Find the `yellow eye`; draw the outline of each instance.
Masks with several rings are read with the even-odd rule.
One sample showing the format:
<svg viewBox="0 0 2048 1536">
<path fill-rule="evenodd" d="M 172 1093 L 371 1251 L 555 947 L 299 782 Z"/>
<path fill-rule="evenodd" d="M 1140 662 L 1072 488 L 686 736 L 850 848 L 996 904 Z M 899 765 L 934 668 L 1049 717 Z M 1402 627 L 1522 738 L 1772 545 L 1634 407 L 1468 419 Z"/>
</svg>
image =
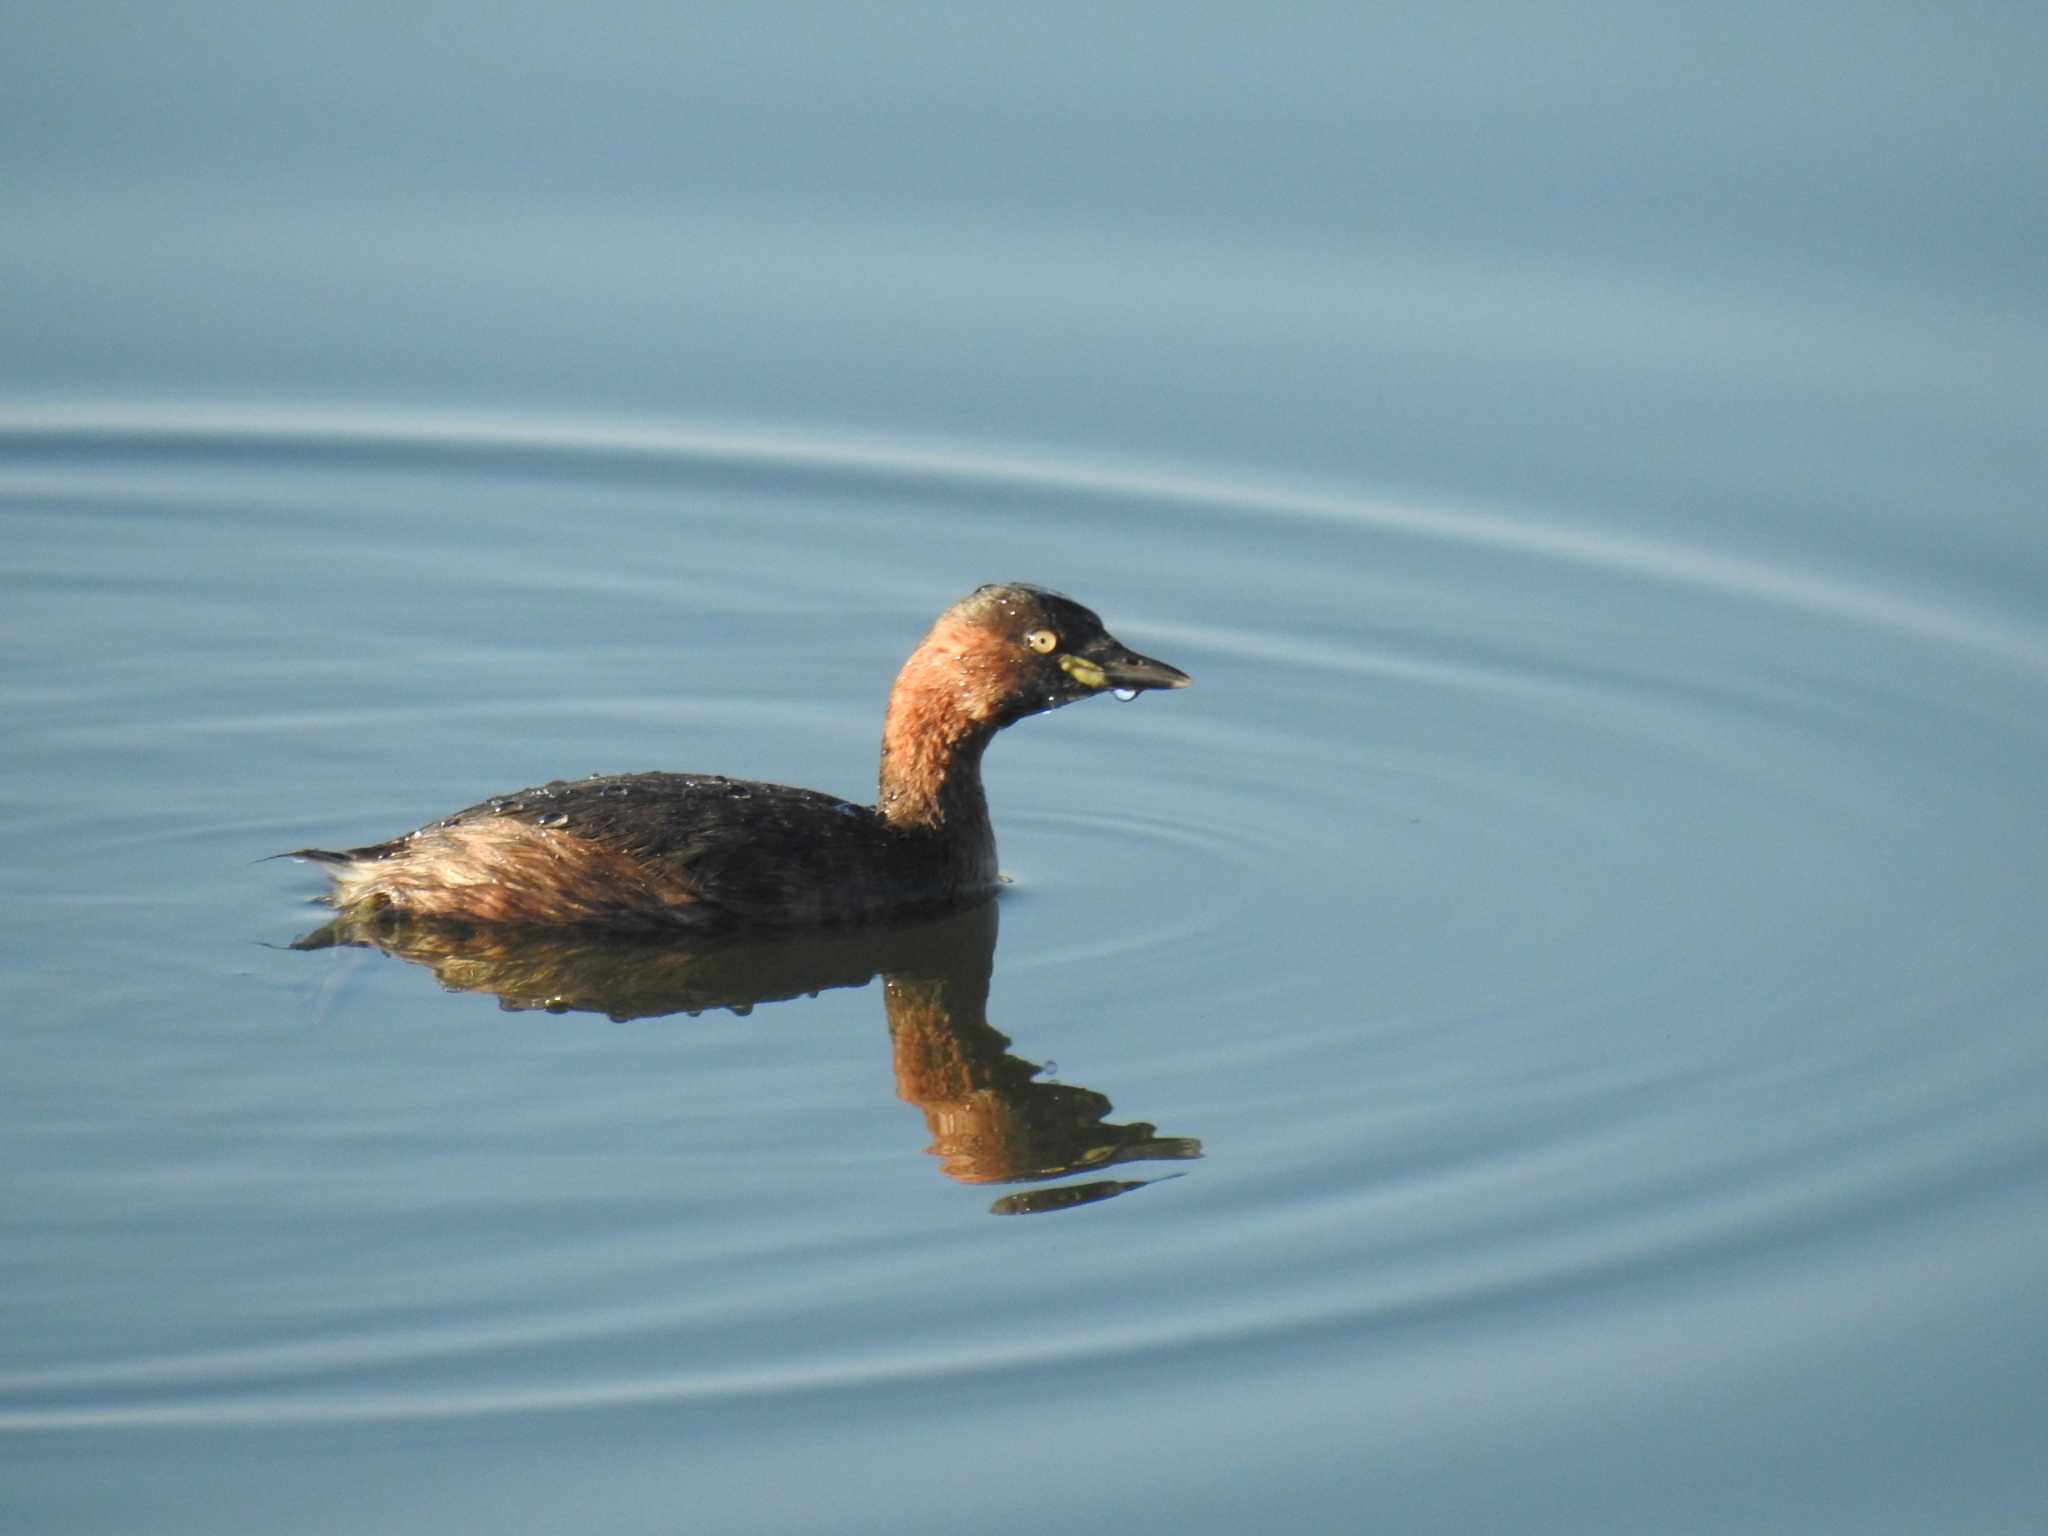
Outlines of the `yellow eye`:
<svg viewBox="0 0 2048 1536">
<path fill-rule="evenodd" d="M 1057 648 L 1059 641 L 1057 634 L 1050 629 L 1040 629 L 1029 632 L 1025 637 L 1025 642 L 1035 653 L 1048 654 Z"/>
</svg>

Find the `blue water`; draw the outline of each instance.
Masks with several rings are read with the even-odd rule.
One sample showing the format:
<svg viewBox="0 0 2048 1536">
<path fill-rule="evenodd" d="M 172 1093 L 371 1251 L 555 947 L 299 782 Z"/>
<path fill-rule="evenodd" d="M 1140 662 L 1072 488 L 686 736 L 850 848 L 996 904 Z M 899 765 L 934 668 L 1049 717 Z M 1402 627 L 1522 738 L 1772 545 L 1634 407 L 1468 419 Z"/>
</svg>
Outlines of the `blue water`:
<svg viewBox="0 0 2048 1536">
<path fill-rule="evenodd" d="M 1023 12 L 306 10 L 168 5 L 122 18 L 49 7 L 12 15 L 0 79 L 0 824 L 10 1010 L 0 1033 L 0 1524 L 25 1530 L 1022 1530 L 1115 1523 L 1165 1529 L 2032 1531 L 2048 1506 L 2048 1121 L 2039 894 L 2048 860 L 2048 367 L 2038 18 L 2024 11 L 1567 9 Z M 385 837 L 492 792 L 590 772 L 705 769 L 867 796 L 888 678 L 940 606 L 992 578 L 1064 588 L 1197 685 L 1025 722 L 989 754 L 1006 892 L 946 963 L 991 980 L 920 1014 L 920 935 L 678 969 L 604 998 L 547 973 L 289 945 L 322 922 L 317 875 L 269 853 Z M 789 981 L 737 1013 L 712 982 Z M 949 1049 L 984 1073 L 972 1094 L 942 1086 Z"/>
</svg>

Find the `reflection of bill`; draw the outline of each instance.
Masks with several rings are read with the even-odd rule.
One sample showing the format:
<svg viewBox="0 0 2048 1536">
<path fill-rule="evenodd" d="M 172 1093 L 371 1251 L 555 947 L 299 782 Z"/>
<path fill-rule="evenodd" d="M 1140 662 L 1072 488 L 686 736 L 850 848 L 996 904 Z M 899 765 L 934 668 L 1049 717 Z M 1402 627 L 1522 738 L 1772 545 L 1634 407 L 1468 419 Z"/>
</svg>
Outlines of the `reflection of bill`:
<svg viewBox="0 0 2048 1536">
<path fill-rule="evenodd" d="M 524 930 L 400 920 L 385 912 L 346 914 L 296 942 L 300 950 L 363 945 L 429 968 L 448 989 L 494 994 L 505 1009 L 598 1012 L 618 1020 L 725 1009 L 745 1013 L 755 1005 L 883 979 L 898 1095 L 924 1112 L 942 1172 L 963 1183 L 1042 1182 L 1136 1161 L 1192 1159 L 1202 1155 L 1199 1140 L 1158 1136 L 1150 1123 L 1109 1124 L 1110 1099 L 1087 1088 L 1039 1079 L 1039 1066 L 1007 1053 L 1010 1042 L 985 1019 L 997 930 L 996 903 L 985 900 L 946 916 L 883 928 L 844 929 L 775 937 L 623 942 L 558 930 Z M 994 1202 L 1000 1215 L 1054 1210 L 1107 1198 L 1144 1185 L 1145 1180 L 1100 1180 L 1021 1192 Z"/>
</svg>

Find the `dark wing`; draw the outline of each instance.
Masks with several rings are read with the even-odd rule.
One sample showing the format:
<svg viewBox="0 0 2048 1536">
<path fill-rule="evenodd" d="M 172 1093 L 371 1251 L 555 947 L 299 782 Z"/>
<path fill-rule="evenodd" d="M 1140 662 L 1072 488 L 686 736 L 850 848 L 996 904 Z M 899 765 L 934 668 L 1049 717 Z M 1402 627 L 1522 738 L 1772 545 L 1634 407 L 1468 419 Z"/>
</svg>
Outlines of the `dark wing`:
<svg viewBox="0 0 2048 1536">
<path fill-rule="evenodd" d="M 446 827 L 501 816 L 586 839 L 688 879 L 707 907 L 750 922 L 802 923 L 853 919 L 868 915 L 869 905 L 888 899 L 882 888 L 893 834 L 871 808 L 807 789 L 708 775 L 651 772 L 555 782 L 484 801 L 439 823 Z"/>
</svg>

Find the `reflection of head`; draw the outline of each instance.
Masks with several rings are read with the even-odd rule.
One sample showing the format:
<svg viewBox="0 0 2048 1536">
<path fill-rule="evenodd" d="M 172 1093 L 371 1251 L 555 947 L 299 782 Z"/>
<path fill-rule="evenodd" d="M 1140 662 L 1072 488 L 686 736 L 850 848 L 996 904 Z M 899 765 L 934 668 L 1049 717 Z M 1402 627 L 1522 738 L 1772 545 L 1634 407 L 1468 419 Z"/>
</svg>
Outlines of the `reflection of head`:
<svg viewBox="0 0 2048 1536">
<path fill-rule="evenodd" d="M 1007 1053 L 1008 1040 L 987 1024 L 979 1009 L 969 1014 L 951 1007 L 945 981 L 889 978 L 886 989 L 898 1095 L 923 1110 L 934 1140 L 929 1148 L 948 1176 L 969 1184 L 1050 1178 L 1133 1160 L 1199 1157 L 1200 1143 L 1188 1138 L 1159 1138 L 1150 1123 L 1106 1124 L 1112 1101 L 1085 1087 L 1036 1080 L 1039 1067 Z"/>
</svg>

